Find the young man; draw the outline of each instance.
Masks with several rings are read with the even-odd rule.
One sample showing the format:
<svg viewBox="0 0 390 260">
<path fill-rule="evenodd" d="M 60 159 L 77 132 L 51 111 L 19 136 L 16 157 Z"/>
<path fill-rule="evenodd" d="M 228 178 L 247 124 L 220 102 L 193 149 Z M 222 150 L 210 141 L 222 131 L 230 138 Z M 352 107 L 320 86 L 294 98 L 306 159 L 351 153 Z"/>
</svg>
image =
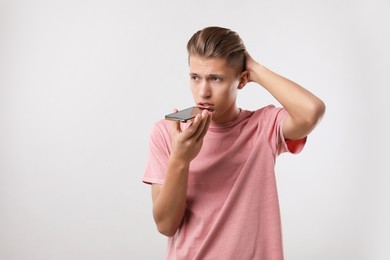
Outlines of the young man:
<svg viewBox="0 0 390 260">
<path fill-rule="evenodd" d="M 313 130 L 324 114 L 325 106 L 321 100 L 297 84 L 271 71 L 257 62 L 248 54 L 242 41 L 236 33 L 226 28 L 208 27 L 194 34 L 187 44 L 190 72 L 190 86 L 196 105 L 204 109 L 190 124 L 184 124 L 163 120 L 156 124 L 151 135 L 149 159 L 143 181 L 152 185 L 153 215 L 158 230 L 168 237 L 168 250 L 167 259 L 247 259 L 278 260 L 283 258 L 280 216 L 274 170 L 275 158 L 282 152 L 299 153 L 306 142 L 306 136 Z M 249 111 L 238 108 L 236 104 L 237 92 L 249 82 L 254 82 L 266 89 L 284 107 L 278 108 L 271 105 L 255 111 Z"/>
</svg>

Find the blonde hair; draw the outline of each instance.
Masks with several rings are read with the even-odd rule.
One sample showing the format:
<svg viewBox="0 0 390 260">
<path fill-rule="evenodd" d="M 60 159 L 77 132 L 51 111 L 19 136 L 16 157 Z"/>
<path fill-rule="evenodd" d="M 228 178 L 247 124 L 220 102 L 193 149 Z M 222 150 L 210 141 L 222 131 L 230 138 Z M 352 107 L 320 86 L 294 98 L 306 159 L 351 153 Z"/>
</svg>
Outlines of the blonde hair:
<svg viewBox="0 0 390 260">
<path fill-rule="evenodd" d="M 190 39 L 187 44 L 187 49 L 189 57 L 194 56 L 198 56 L 204 58 L 222 58 L 226 59 L 227 65 L 236 70 L 238 74 L 245 70 L 245 53 L 246 48 L 242 40 L 239 35 L 235 32 L 229 29 L 220 27 L 213 26 L 211 27 L 207 27 L 203 29 L 196 32 Z"/>
</svg>

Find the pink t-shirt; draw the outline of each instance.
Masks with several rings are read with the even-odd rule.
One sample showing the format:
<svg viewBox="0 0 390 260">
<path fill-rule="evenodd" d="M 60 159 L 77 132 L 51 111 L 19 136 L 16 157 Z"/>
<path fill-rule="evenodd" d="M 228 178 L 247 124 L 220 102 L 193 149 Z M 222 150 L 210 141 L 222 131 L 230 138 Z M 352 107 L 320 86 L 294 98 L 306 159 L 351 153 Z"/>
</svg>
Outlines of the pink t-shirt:
<svg viewBox="0 0 390 260">
<path fill-rule="evenodd" d="M 211 124 L 203 142 L 203 146 L 198 156 L 191 162 L 189 176 L 187 195 L 187 205 L 185 214 L 182 224 L 174 236 L 168 239 L 168 248 L 167 259 L 171 260 L 178 259 L 215 259 L 232 260 L 243 259 L 278 260 L 283 259 L 283 253 L 279 207 L 274 168 L 276 157 L 283 152 L 297 153 L 301 151 L 307 139 L 285 142 L 282 131 L 282 124 L 287 114 L 285 109 L 268 106 L 253 112 L 242 109 L 240 114 L 234 121 L 224 124 Z M 171 150 L 171 134 L 172 122 L 162 120 L 155 125 L 151 136 L 149 157 L 143 182 L 163 184 L 165 178 L 168 158 Z"/>
</svg>

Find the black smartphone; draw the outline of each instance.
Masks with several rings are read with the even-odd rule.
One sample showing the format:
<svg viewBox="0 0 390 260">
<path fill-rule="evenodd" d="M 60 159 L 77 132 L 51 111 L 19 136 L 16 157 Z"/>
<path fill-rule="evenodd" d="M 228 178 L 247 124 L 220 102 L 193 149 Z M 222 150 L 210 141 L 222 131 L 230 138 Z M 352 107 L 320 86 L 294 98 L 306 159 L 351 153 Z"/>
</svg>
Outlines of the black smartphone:
<svg viewBox="0 0 390 260">
<path fill-rule="evenodd" d="M 166 115 L 165 118 L 166 120 L 170 120 L 174 121 L 185 122 L 183 123 L 193 120 L 196 116 L 197 114 L 201 113 L 201 109 L 198 107 L 194 106 L 177 112 Z"/>
</svg>

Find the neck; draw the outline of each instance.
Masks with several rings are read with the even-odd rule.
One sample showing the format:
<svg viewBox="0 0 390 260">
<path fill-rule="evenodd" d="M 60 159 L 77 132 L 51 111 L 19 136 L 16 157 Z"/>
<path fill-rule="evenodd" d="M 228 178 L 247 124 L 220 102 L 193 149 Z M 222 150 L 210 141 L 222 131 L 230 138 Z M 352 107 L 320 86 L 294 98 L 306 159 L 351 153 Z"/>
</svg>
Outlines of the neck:
<svg viewBox="0 0 390 260">
<path fill-rule="evenodd" d="M 222 114 L 216 113 L 213 115 L 212 122 L 216 124 L 222 124 L 230 122 L 235 120 L 239 115 L 241 111 L 242 110 L 235 105 L 234 106 L 234 107 L 228 111 L 224 111 Z"/>
</svg>

